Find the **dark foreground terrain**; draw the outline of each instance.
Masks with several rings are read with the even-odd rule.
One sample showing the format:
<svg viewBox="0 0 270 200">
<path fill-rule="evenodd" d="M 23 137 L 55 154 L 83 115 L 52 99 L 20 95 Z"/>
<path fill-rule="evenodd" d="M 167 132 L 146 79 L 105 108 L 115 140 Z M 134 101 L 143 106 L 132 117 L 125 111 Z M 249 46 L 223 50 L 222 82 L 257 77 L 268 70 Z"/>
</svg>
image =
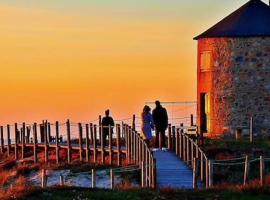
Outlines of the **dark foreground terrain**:
<svg viewBox="0 0 270 200">
<path fill-rule="evenodd" d="M 136 190 L 122 190 L 120 191 L 116 190 L 112 191 L 108 190 L 93 190 L 89 189 L 67 188 L 53 188 L 55 189 L 41 190 L 37 189 L 30 192 L 26 195 L 19 199 L 26 200 L 60 200 L 64 199 L 69 200 L 118 200 L 162 200 L 166 199 L 173 200 L 233 200 L 270 200 L 270 188 L 247 190 L 219 190 L 217 189 L 213 190 L 195 191 L 197 192 L 189 191 L 179 191 L 167 189 L 160 191 Z"/>
</svg>

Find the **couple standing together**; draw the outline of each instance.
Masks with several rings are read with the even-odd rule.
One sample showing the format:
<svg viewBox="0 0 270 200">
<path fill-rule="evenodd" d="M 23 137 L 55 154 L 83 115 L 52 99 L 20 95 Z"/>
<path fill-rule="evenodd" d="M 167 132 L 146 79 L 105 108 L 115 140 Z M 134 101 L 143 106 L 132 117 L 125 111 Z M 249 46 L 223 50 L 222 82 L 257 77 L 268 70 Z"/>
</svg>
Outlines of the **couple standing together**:
<svg viewBox="0 0 270 200">
<path fill-rule="evenodd" d="M 152 115 L 151 113 L 151 109 L 150 107 L 146 105 L 143 110 L 142 117 L 142 136 L 149 146 L 150 142 L 153 138 L 152 134 L 152 130 L 155 130 L 155 141 L 154 146 L 155 148 L 159 148 L 159 141 L 161 145 L 161 148 L 166 146 L 165 145 L 165 132 L 168 126 L 168 117 L 166 109 L 162 107 L 161 103 L 158 100 L 154 103 L 156 104 L 156 108 L 152 111 Z M 161 141 L 158 140 L 160 139 Z"/>
</svg>

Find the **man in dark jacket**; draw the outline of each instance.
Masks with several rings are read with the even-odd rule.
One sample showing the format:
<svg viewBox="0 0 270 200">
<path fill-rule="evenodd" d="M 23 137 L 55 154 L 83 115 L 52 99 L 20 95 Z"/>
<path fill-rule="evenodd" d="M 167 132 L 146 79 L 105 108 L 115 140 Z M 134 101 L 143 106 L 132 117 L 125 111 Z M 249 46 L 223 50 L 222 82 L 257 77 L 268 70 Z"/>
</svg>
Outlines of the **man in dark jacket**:
<svg viewBox="0 0 270 200">
<path fill-rule="evenodd" d="M 113 128 L 115 124 L 114 125 L 114 121 L 112 117 L 108 115 L 110 115 L 110 111 L 108 110 L 107 110 L 105 112 L 105 117 L 103 117 L 102 122 L 103 130 L 102 128 L 103 140 L 103 144 L 105 148 L 106 144 L 106 139 L 108 135 L 109 137 L 109 134 L 113 134 Z M 111 128 L 108 127 L 110 126 Z"/>
<path fill-rule="evenodd" d="M 156 104 L 156 108 L 152 111 L 153 119 L 155 126 L 156 137 L 155 142 L 155 148 L 160 148 L 165 147 L 165 132 L 168 126 L 168 117 L 166 109 L 162 107 L 159 101 L 156 101 L 155 104 Z M 159 141 L 160 140 L 162 141 Z"/>
</svg>

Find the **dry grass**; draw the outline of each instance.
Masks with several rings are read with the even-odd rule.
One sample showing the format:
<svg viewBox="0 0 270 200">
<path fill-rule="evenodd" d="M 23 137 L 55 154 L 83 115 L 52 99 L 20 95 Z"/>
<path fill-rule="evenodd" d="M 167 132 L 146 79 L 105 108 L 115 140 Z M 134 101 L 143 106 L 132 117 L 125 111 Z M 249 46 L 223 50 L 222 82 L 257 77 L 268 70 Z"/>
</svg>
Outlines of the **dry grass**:
<svg viewBox="0 0 270 200">
<path fill-rule="evenodd" d="M 26 181 L 26 180 L 23 176 L 19 176 L 14 183 L 8 189 L 4 190 L 5 189 L 0 190 L 0 198 L 1 200 L 12 199 L 16 199 L 24 195 L 27 190 Z"/>
</svg>

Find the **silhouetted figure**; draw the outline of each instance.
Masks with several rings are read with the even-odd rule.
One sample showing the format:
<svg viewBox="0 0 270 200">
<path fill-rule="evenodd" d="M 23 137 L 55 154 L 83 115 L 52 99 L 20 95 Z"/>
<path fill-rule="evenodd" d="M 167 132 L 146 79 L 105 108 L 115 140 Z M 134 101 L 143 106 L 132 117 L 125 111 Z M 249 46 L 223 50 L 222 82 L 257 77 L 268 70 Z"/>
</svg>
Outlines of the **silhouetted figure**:
<svg viewBox="0 0 270 200">
<path fill-rule="evenodd" d="M 108 133 L 113 134 L 114 122 L 113 118 L 110 116 L 110 112 L 111 111 L 107 110 L 105 112 L 105 117 L 102 118 L 102 120 L 101 124 L 103 127 L 102 131 L 103 137 L 103 146 L 106 146 L 106 139 L 109 135 L 110 134 Z"/>
<path fill-rule="evenodd" d="M 155 126 L 156 137 L 155 142 L 155 148 L 159 148 L 165 147 L 165 132 L 168 126 L 168 117 L 166 109 L 162 107 L 159 101 L 156 101 L 155 104 L 156 104 L 156 108 L 154 109 L 152 113 Z M 161 139 L 160 144 L 162 145 L 159 147 L 159 139 Z"/>
<path fill-rule="evenodd" d="M 150 112 L 151 112 L 151 108 L 150 107 L 146 105 L 147 106 L 144 106 L 141 118 L 142 118 L 142 134 L 143 132 L 142 136 L 145 141 L 149 147 L 150 141 L 152 138 L 152 131 L 154 128 L 154 123 L 152 115 Z"/>
</svg>

